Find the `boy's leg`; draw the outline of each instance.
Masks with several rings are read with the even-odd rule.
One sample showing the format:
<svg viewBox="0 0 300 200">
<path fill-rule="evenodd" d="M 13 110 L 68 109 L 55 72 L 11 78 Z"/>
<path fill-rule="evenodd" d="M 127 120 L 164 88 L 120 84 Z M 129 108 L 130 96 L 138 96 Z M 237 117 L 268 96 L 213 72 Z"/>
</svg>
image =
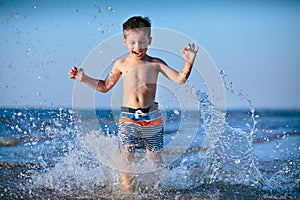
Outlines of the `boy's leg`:
<svg viewBox="0 0 300 200">
<path fill-rule="evenodd" d="M 134 161 L 135 146 L 128 144 L 121 146 L 121 164 L 122 170 L 120 171 L 120 175 L 121 187 L 122 191 L 127 193 L 128 192 L 133 192 L 135 184 L 135 180 L 133 176 L 128 172 L 126 171 L 128 166 Z"/>
<path fill-rule="evenodd" d="M 146 149 L 147 155 L 149 160 L 158 167 L 162 167 L 163 165 L 162 157 L 161 156 L 161 152 L 154 152 L 150 150 L 147 147 Z"/>
<path fill-rule="evenodd" d="M 150 129 L 147 126 L 147 130 L 145 127 L 145 132 L 147 132 L 146 143 L 146 150 L 148 159 L 157 167 L 162 167 L 163 163 L 162 157 L 161 156 L 161 152 L 163 149 L 163 126 L 161 125 L 157 125 L 159 126 L 155 126 Z M 151 133 L 151 135 L 148 134 Z"/>
<path fill-rule="evenodd" d="M 146 148 L 147 156 L 150 161 L 158 168 L 163 167 L 163 162 L 161 154 L 161 152 L 154 152 Z M 150 181 L 149 189 L 152 190 L 156 188 L 157 190 L 156 186 L 160 185 L 159 184 L 160 178 L 158 174 L 160 174 L 155 172 L 151 172 L 147 174 L 148 178 L 148 181 Z"/>
</svg>

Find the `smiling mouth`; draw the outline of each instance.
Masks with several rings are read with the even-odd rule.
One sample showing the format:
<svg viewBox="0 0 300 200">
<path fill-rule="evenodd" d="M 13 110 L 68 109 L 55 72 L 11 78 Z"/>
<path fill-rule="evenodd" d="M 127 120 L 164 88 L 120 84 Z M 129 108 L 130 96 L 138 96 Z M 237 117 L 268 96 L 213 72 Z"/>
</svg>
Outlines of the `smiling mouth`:
<svg viewBox="0 0 300 200">
<path fill-rule="evenodd" d="M 139 52 L 133 51 L 133 52 L 137 57 L 141 57 L 143 54 L 143 52 Z"/>
</svg>

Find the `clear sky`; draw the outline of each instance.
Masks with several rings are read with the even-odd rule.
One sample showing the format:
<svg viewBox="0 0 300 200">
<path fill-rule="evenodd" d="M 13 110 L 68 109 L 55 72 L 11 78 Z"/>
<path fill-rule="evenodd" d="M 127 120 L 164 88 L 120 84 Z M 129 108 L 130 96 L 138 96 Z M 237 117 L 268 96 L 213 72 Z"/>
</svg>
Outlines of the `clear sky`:
<svg viewBox="0 0 300 200">
<path fill-rule="evenodd" d="M 219 69 L 225 71 L 228 83 L 232 82 L 234 90 L 246 94 L 256 108 L 295 108 L 300 109 L 299 75 L 300 69 L 300 1 L 163 1 L 99 0 L 95 1 L 73 0 L 48 1 L 28 0 L 1 0 L 0 5 L 0 107 L 7 107 L 71 107 L 74 81 L 68 79 L 68 70 L 73 65 L 80 65 L 91 50 L 104 40 L 122 31 L 122 22 L 134 15 L 150 16 L 154 27 L 168 28 L 181 32 L 192 38 L 207 50 Z M 240 107 L 245 105 L 235 96 L 227 101 L 229 107 Z M 103 94 L 97 94 L 97 100 L 105 102 L 107 97 Z"/>
</svg>

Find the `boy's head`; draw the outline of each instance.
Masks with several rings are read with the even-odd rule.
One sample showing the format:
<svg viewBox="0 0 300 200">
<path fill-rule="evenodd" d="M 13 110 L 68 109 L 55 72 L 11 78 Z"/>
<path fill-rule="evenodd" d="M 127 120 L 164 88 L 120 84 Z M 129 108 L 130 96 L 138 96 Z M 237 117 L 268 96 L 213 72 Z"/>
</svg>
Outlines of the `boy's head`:
<svg viewBox="0 0 300 200">
<path fill-rule="evenodd" d="M 152 40 L 151 35 L 151 26 L 150 19 L 147 17 L 134 16 L 127 20 L 123 25 L 124 44 L 127 46 L 128 50 L 134 58 L 141 59 L 145 56 L 147 51 L 148 45 L 150 45 Z"/>
<path fill-rule="evenodd" d="M 150 39 L 151 35 L 151 22 L 149 18 L 147 17 L 135 16 L 130 18 L 124 23 L 123 24 L 123 30 L 124 38 L 126 39 L 129 30 L 130 31 L 143 31 Z"/>
</svg>

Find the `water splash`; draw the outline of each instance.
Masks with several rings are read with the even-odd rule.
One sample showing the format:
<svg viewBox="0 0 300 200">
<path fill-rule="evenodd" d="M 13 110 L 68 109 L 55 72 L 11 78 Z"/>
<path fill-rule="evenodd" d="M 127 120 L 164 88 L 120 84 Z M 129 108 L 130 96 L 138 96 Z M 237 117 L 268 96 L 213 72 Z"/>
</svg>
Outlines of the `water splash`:
<svg viewBox="0 0 300 200">
<path fill-rule="evenodd" d="M 262 184 L 263 180 L 253 161 L 253 150 L 251 140 L 251 134 L 245 133 L 243 130 L 231 127 L 222 121 L 217 120 L 224 120 L 224 113 L 217 110 L 210 102 L 207 95 L 199 90 L 197 94 L 201 109 L 200 113 L 202 122 L 201 128 L 208 135 L 205 143 L 207 148 L 206 154 L 194 153 L 184 153 L 178 161 L 167 168 L 158 170 L 159 173 L 155 172 L 159 180 L 156 184 L 157 191 L 165 193 L 169 191 L 189 191 L 204 185 L 208 185 L 220 182 L 230 184 L 238 184 L 251 185 Z M 98 131 L 92 130 L 84 130 L 77 126 L 78 135 L 75 139 L 77 145 L 73 145 L 69 152 L 66 152 L 65 156 L 57 159 L 53 168 L 46 168 L 41 174 L 37 173 L 31 178 L 34 185 L 33 189 L 42 188 L 46 188 L 56 191 L 61 195 L 74 195 L 74 191 L 79 190 L 85 194 L 95 194 L 96 188 L 101 188 L 99 191 L 117 196 L 122 195 L 119 184 L 118 167 L 119 153 L 115 152 L 116 148 L 110 149 L 108 144 L 117 146 L 117 137 L 113 135 L 106 135 Z M 146 182 L 149 180 L 149 174 L 142 172 L 136 175 L 137 181 L 137 186 L 135 196 L 143 194 L 148 186 Z M 141 158 L 136 164 L 140 169 L 149 166 L 149 163 L 145 162 L 145 158 Z M 86 119 L 80 119 L 82 124 L 89 123 L 94 123 L 89 116 L 85 113 Z M 115 168 L 110 168 L 111 164 L 103 162 L 103 157 L 110 162 L 114 163 Z M 103 152 L 108 153 L 103 156 Z"/>
<path fill-rule="evenodd" d="M 188 115 L 200 115 L 201 121 L 198 135 L 205 134 L 207 139 L 203 142 L 198 137 L 187 151 L 171 152 L 182 155 L 174 163 L 151 173 L 136 173 L 137 184 L 134 192 L 129 198 L 139 199 L 213 198 L 239 198 L 239 194 L 251 198 L 280 198 L 298 196 L 297 189 L 299 185 L 299 168 L 297 161 L 285 163 L 269 176 L 264 175 L 254 154 L 254 147 L 253 142 L 256 135 L 256 121 L 261 119 L 256 117 L 254 110 L 244 114 L 248 116 L 246 123 L 253 123 L 248 128 L 231 126 L 229 122 L 231 120 L 228 114 L 223 122 L 225 113 L 215 108 L 210 102 L 206 93 L 197 90 L 196 94 L 201 110 Z M 77 120 L 75 111 L 67 111 L 61 108 L 51 115 L 51 120 L 47 121 L 43 114 L 29 114 L 23 110 L 17 110 L 10 114 L 2 115 L 1 122 L 12 128 L 15 134 L 24 134 L 28 139 L 20 138 L 32 152 L 32 158 L 36 160 L 37 164 L 16 165 L 4 164 L 0 166 L 4 171 L 10 167 L 16 171 L 22 169 L 18 175 L 23 182 L 18 184 L 22 189 L 21 193 L 23 197 L 34 198 L 49 198 L 54 196 L 58 198 L 107 198 L 124 199 L 128 198 L 120 190 L 118 170 L 101 161 L 103 152 L 107 152 L 106 158 L 118 166 L 119 152 L 114 149 L 109 149 L 109 145 L 117 146 L 117 138 L 114 131 L 116 124 L 108 119 L 107 117 L 94 121 L 89 112 L 82 114 L 79 123 L 73 123 Z M 145 157 L 139 157 L 135 163 L 137 167 L 145 167 L 150 166 Z M 103 125 L 102 132 L 94 129 L 85 129 L 87 123 Z M 171 110 L 172 115 L 179 116 L 184 114 L 178 110 Z M 149 189 L 152 182 L 156 176 L 154 189 Z M 205 144 L 206 149 L 199 151 L 198 146 Z M 4 197 L 10 190 L 6 188 L 6 192 L 0 193 Z M 167 153 L 162 156 L 173 156 Z M 31 141 L 33 134 L 37 136 Z M 36 129 L 40 134 L 33 133 Z M 241 119 L 239 112 L 237 119 Z M 229 115 L 234 118 L 234 113 Z M 16 148 L 21 143 L 15 144 Z M 34 155 L 39 155 L 35 159 Z"/>
</svg>

